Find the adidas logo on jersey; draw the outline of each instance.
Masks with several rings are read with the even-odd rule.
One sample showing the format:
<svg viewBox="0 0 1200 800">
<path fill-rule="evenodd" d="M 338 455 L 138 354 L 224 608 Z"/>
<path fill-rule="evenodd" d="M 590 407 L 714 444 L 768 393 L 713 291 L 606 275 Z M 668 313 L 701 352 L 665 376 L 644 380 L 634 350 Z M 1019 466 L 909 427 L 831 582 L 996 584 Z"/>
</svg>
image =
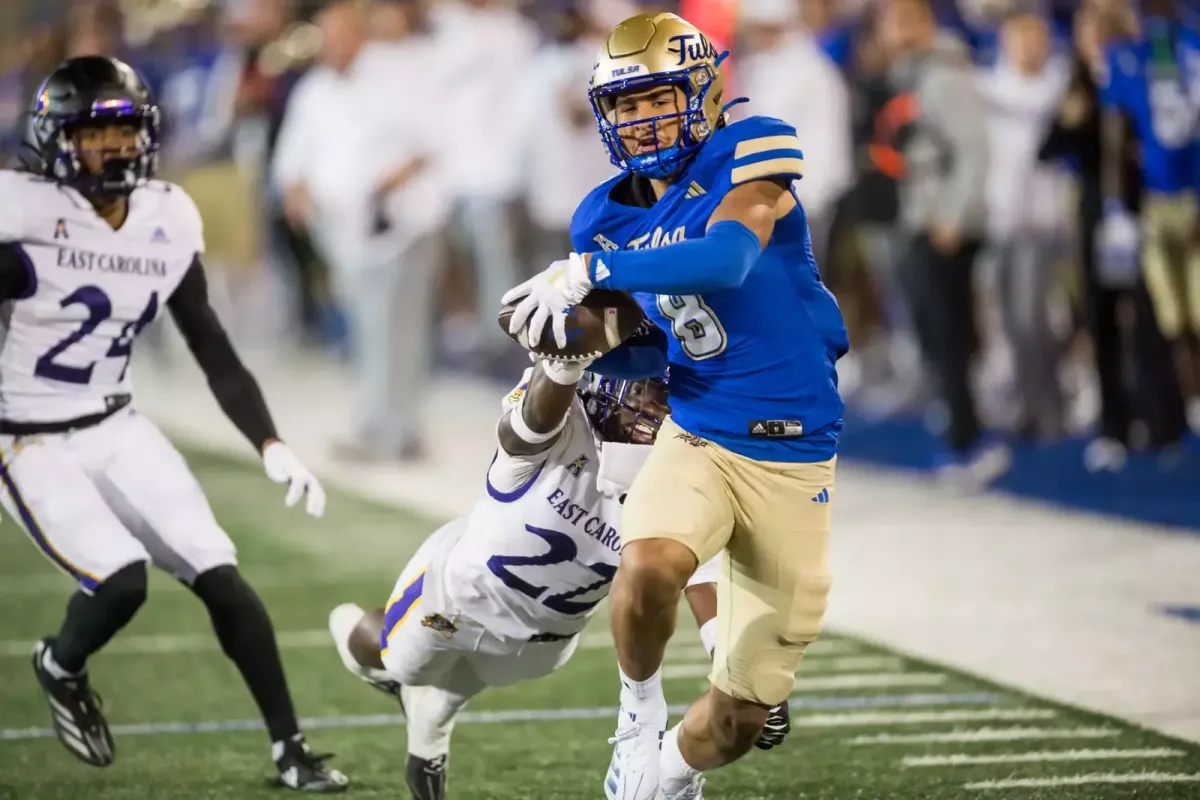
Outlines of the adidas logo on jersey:
<svg viewBox="0 0 1200 800">
<path fill-rule="evenodd" d="M 819 494 L 812 498 L 812 502 L 820 504 L 828 504 L 830 501 L 830 497 L 828 489 L 826 488 L 821 490 Z"/>
<path fill-rule="evenodd" d="M 766 435 L 767 431 L 766 426 L 761 422 L 755 422 L 750 431 L 751 435 Z"/>
<path fill-rule="evenodd" d="M 167 237 L 162 227 L 157 227 L 154 231 L 151 240 L 154 243 L 168 243 Z"/>
<path fill-rule="evenodd" d="M 689 199 L 701 196 L 706 194 L 706 190 L 697 183 L 693 181 L 685 194 L 685 199 Z"/>
</svg>

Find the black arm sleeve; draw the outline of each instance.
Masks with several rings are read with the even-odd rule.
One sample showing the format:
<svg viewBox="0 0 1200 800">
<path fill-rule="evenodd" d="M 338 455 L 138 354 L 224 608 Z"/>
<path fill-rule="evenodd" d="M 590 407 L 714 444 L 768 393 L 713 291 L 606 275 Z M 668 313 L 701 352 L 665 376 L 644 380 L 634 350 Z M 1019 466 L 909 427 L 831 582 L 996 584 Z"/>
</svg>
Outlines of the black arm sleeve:
<svg viewBox="0 0 1200 800">
<path fill-rule="evenodd" d="M 18 244 L 10 242 L 0 244 L 0 302 L 29 297 L 35 285 L 32 279 L 32 270 L 26 257 Z"/>
<path fill-rule="evenodd" d="M 180 331 L 206 377 L 211 390 L 221 409 L 242 434 L 260 451 L 268 440 L 277 438 L 276 429 L 258 384 L 240 360 L 208 300 L 208 287 L 202 264 L 197 257 L 167 304 Z"/>
</svg>

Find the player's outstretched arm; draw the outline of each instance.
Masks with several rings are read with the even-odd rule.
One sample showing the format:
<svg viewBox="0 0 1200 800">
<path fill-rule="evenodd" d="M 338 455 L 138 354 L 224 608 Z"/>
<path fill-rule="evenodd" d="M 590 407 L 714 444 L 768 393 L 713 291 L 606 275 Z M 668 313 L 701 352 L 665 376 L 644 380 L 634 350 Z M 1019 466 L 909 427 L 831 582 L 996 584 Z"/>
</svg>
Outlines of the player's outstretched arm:
<svg viewBox="0 0 1200 800">
<path fill-rule="evenodd" d="M 290 507 L 306 496 L 306 511 L 313 516 L 322 516 L 325 504 L 324 491 L 314 476 L 278 438 L 275 426 L 258 383 L 240 360 L 208 299 L 208 288 L 203 266 L 197 256 L 167 305 L 188 347 L 205 375 L 211 391 L 225 415 L 262 455 L 267 476 L 275 482 L 290 484 L 284 503 Z"/>
<path fill-rule="evenodd" d="M 590 362 L 569 363 L 540 358 L 532 371 L 528 386 L 517 405 L 501 418 L 497 433 L 500 446 L 507 454 L 517 456 L 533 456 L 548 451 L 565 427 L 570 407 L 574 401 L 577 384 Z"/>
<path fill-rule="evenodd" d="M 672 295 L 695 294 L 738 288 L 742 284 L 774 232 L 775 222 L 794 207 L 795 201 L 790 191 L 790 182 L 782 179 L 764 179 L 739 185 L 729 191 L 710 217 L 705 237 L 649 249 L 588 253 L 584 257 L 592 284 L 598 288 Z"/>
<path fill-rule="evenodd" d="M 274 423 L 257 382 L 242 363 L 209 301 L 207 279 L 198 257 L 190 267 L 179 286 L 169 299 L 167 305 L 188 347 L 204 374 L 216 400 L 229 419 L 260 453 L 278 437 Z"/>
</svg>

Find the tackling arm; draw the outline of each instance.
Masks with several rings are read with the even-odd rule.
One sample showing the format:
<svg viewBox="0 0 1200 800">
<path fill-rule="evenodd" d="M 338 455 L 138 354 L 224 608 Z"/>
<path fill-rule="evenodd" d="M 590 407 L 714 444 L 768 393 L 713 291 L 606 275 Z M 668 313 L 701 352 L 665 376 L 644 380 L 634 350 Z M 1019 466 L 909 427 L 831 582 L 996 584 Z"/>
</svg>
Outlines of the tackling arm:
<svg viewBox="0 0 1200 800">
<path fill-rule="evenodd" d="M 583 368 L 554 363 L 543 359 L 536 364 L 527 386 L 516 405 L 501 418 L 497 432 L 500 446 L 505 453 L 516 456 L 534 456 L 546 452 L 555 442 L 566 424 L 568 411 L 575 397 L 576 385 L 582 376 Z"/>
<path fill-rule="evenodd" d="M 688 240 L 652 249 L 589 253 L 584 256 L 591 282 L 598 288 L 659 294 L 697 294 L 740 287 L 772 235 L 776 221 L 794 207 L 795 201 L 790 191 L 790 179 L 779 178 L 753 181 L 736 186 L 727 193 L 709 219 L 705 238 Z"/>
<path fill-rule="evenodd" d="M 260 452 L 277 439 L 276 429 L 258 384 L 240 360 L 209 302 L 207 283 L 202 264 L 197 256 L 167 305 L 189 348 L 206 377 L 210 388 L 222 410 L 238 429 Z"/>
</svg>

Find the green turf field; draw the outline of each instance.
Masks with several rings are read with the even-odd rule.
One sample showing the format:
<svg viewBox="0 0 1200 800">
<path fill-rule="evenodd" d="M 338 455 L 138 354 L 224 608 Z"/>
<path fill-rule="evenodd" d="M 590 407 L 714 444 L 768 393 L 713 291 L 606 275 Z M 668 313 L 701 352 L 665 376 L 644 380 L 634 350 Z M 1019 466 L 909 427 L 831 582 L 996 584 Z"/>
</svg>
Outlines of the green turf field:
<svg viewBox="0 0 1200 800">
<path fill-rule="evenodd" d="M 1106 719 L 1075 712 L 831 633 L 811 649 L 793 695 L 795 728 L 786 746 L 709 776 L 706 798 L 906 800 L 942 798 L 1200 798 L 1200 749 Z M 78 763 L 47 733 L 48 714 L 27 662 L 33 640 L 56 629 L 69 588 L 9 519 L 0 528 L 0 800 L 203 800 L 286 796 L 272 786 L 267 742 L 240 679 L 212 640 L 203 608 L 185 590 L 156 575 L 150 601 L 135 622 L 91 664 L 92 682 L 105 700 L 118 744 L 117 764 L 103 771 Z M 282 507 L 283 492 L 251 467 L 190 451 L 189 458 L 221 520 L 239 545 L 244 570 L 262 594 L 276 621 L 295 700 L 316 750 L 337 752 L 336 764 L 352 778 L 354 797 L 403 798 L 404 735 L 394 704 L 345 673 L 325 633 L 326 614 L 338 602 L 382 605 L 403 563 L 434 523 L 333 492 L 326 518 L 319 522 Z M 452 797 L 463 800 L 601 798 L 616 697 L 615 672 L 602 619 L 590 629 L 575 659 L 562 672 L 545 680 L 479 696 L 456 731 L 450 781 Z M 689 627 L 674 642 L 666 666 L 670 702 L 685 703 L 701 690 L 707 667 L 694 630 Z"/>
</svg>

